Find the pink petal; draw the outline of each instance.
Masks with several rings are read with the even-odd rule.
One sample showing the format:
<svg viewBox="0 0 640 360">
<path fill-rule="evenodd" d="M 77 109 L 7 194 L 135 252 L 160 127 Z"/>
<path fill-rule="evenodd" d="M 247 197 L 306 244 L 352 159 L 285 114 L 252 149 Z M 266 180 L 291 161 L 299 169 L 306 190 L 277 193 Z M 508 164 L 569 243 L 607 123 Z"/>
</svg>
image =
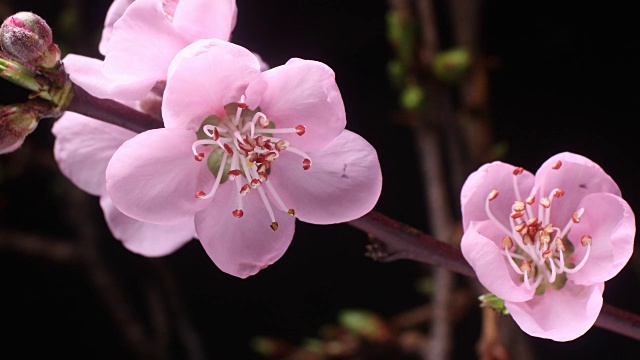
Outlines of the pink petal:
<svg viewBox="0 0 640 360">
<path fill-rule="evenodd" d="M 54 155 L 62 173 L 81 189 L 93 195 L 100 195 L 105 185 L 105 172 L 109 161 L 119 146 L 127 140 L 135 136 L 135 133 L 120 127 L 116 126 L 72 112 L 67 112 L 55 122 L 51 130 L 56 139 L 54 145 Z"/>
<path fill-rule="evenodd" d="M 136 100 L 144 97 L 141 93 L 140 86 L 133 80 L 129 82 L 125 81 L 119 81 L 106 77 L 103 71 L 103 62 L 100 60 L 73 54 L 69 54 L 63 60 L 64 67 L 70 78 L 74 83 L 82 88 L 92 95 L 101 98 L 112 98 L 122 100 Z M 149 87 L 144 94 L 152 87 Z"/>
<path fill-rule="evenodd" d="M 603 302 L 602 294 L 604 289 L 603 283 L 586 286 L 574 285 L 569 281 L 561 290 L 547 289 L 544 295 L 536 296 L 527 302 L 517 302 L 505 301 L 506 306 L 515 321 L 523 331 L 532 336 L 560 341 L 571 341 L 583 335 L 593 326 L 600 312 Z"/>
<path fill-rule="evenodd" d="M 157 257 L 166 255 L 174 252 L 195 237 L 195 231 L 193 219 L 190 219 L 177 224 L 166 225 L 152 224 L 136 220 L 125 215 L 114 206 L 109 196 L 105 194 L 100 200 L 100 204 L 103 210 L 108 225 L 114 237 L 122 242 L 123 246 L 134 253 L 149 257 Z"/>
<path fill-rule="evenodd" d="M 471 222 L 468 229 L 465 231 L 461 241 L 461 248 L 463 255 L 475 271 L 479 281 L 486 289 L 502 299 L 517 302 L 529 300 L 533 297 L 535 291 L 526 289 L 523 282 L 510 264 L 501 247 L 501 241 L 505 234 L 496 226 L 490 221 L 483 221 L 481 222 Z"/>
<path fill-rule="evenodd" d="M 632 210 L 625 200 L 615 195 L 604 193 L 587 195 L 579 206 L 585 209 L 580 222 L 573 225 L 568 235 L 575 247 L 575 251 L 571 258 L 573 263 L 578 264 L 584 257 L 587 248 L 580 245 L 580 240 L 585 233 L 592 237 L 592 242 L 589 257 L 584 267 L 574 274 L 569 274 L 568 277 L 577 284 L 586 285 L 607 281 L 617 274 L 628 262 L 633 252 L 635 233 L 635 218 Z"/>
<path fill-rule="evenodd" d="M 232 31 L 236 23 L 237 13 L 236 0 L 180 0 L 177 6 L 173 19 L 173 23 L 178 33 L 186 39 L 192 41 L 209 38 L 215 38 L 227 41 L 230 37 Z"/>
<path fill-rule="evenodd" d="M 102 71 L 105 77 L 110 80 L 118 91 L 98 93 L 87 90 L 95 96 L 127 100 L 139 99 L 145 96 L 158 80 L 166 80 L 168 67 L 172 59 L 182 48 L 188 44 L 187 40 L 178 34 L 173 26 L 162 11 L 162 2 L 158 0 L 136 0 L 126 10 L 124 14 L 114 25 Z"/>
<path fill-rule="evenodd" d="M 302 165 L 303 158 L 288 151 L 281 152 L 280 157 L 274 161 L 269 179 L 287 206 L 294 209 L 298 218 L 303 221 L 316 224 L 328 224 L 349 221 L 360 217 L 369 212 L 375 205 L 380 195 L 382 184 L 381 170 L 376 151 L 367 141 L 358 135 L 347 130 L 343 132 L 324 148 L 318 151 L 308 152 L 313 164 L 308 170 L 303 170 Z"/>
<path fill-rule="evenodd" d="M 293 237 L 295 225 L 295 218 L 281 211 L 275 211 L 275 218 L 279 225 L 278 229 L 274 232 L 270 227 L 271 221 L 264 204 L 256 190 L 243 197 L 243 206 L 244 216 L 238 219 L 232 215 L 232 211 L 236 209 L 238 193 L 235 185 L 229 181 L 221 185 L 209 206 L 196 214 L 195 221 L 197 234 L 204 248 L 213 261 L 222 271 L 241 278 L 245 278 L 255 274 L 280 259 L 287 249 Z"/>
<path fill-rule="evenodd" d="M 262 112 L 275 123 L 278 128 L 292 128 L 300 124 L 306 126 L 306 132 L 304 136 L 299 136 L 295 134 L 286 134 L 281 137 L 290 142 L 292 146 L 308 151 L 320 149 L 333 140 L 344 128 L 346 124 L 345 110 L 342 98 L 335 80 L 335 75 L 332 69 L 320 62 L 298 59 L 291 59 L 285 65 L 276 67 L 264 72 L 262 76 L 267 85 L 266 90 L 255 88 L 252 83 L 246 91 L 248 105 L 252 108 L 259 106 Z"/>
<path fill-rule="evenodd" d="M 525 200 L 530 194 L 533 185 L 534 179 L 532 174 L 526 170 L 515 178 L 517 178 L 520 195 L 517 197 L 514 186 L 514 177 L 513 172 L 516 166 L 497 161 L 482 166 L 468 177 L 463 186 L 461 192 L 461 202 L 463 222 L 463 226 L 466 231 L 472 221 L 482 221 L 490 218 L 485 209 L 485 203 L 489 194 L 496 188 L 499 192 L 498 197 L 490 202 L 490 210 L 495 216 L 505 227 L 510 228 L 509 221 L 509 216 L 511 212 L 511 207 L 515 200 Z"/>
<path fill-rule="evenodd" d="M 259 77 L 260 71 L 260 64 L 255 56 L 249 51 L 240 46 L 219 40 L 211 39 L 197 41 L 187 47 L 177 55 L 171 65 L 169 77 L 165 91 L 163 107 L 163 116 L 166 127 L 178 127 L 195 130 L 199 127 L 204 119 L 211 115 L 225 116 L 224 105 L 239 101 L 249 82 Z"/>
<path fill-rule="evenodd" d="M 564 226 L 577 208 L 579 202 L 588 194 L 601 192 L 610 193 L 620 196 L 620 190 L 610 176 L 606 174 L 600 166 L 583 156 L 565 152 L 552 157 L 543 164 L 536 174 L 535 189 L 539 197 L 548 197 L 552 189 L 559 188 L 565 192 L 564 196 L 553 200 L 550 222 L 555 225 Z M 563 164 L 558 170 L 552 169 L 559 161 Z"/>
<path fill-rule="evenodd" d="M 144 132 L 127 141 L 116 151 L 108 165 L 106 173 L 106 184 L 108 192 L 115 206 L 126 215 L 142 221 L 161 224 L 177 224 L 191 219 L 196 212 L 208 203 L 194 196 L 199 191 L 209 189 L 213 183 L 213 176 L 204 162 L 195 161 L 191 146 L 196 139 L 195 133 L 186 130 L 162 128 Z"/>
<path fill-rule="evenodd" d="M 99 50 L 102 55 L 106 55 L 113 28 L 114 23 L 122 16 L 130 4 L 134 2 L 134 0 L 114 0 L 108 11 L 106 15 L 104 26 L 100 43 L 99 44 Z"/>
</svg>

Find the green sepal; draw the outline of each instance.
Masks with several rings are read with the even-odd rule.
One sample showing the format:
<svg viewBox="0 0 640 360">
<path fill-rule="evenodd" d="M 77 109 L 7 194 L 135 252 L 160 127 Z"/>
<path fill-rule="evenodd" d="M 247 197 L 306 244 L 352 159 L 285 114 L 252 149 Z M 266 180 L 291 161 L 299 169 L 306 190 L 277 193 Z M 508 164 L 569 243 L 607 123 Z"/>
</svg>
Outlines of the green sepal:
<svg viewBox="0 0 640 360">
<path fill-rule="evenodd" d="M 509 312 L 505 305 L 504 300 L 491 293 L 487 293 L 480 296 L 477 298 L 481 301 L 480 307 L 489 307 L 497 312 L 502 315 L 508 315 Z"/>
</svg>

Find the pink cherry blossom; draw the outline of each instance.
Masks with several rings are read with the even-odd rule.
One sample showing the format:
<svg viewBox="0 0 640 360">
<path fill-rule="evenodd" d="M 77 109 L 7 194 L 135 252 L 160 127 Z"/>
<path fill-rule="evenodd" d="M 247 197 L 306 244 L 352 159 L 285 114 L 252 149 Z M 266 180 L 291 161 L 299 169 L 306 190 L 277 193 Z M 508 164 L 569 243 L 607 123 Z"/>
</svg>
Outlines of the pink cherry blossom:
<svg viewBox="0 0 640 360">
<path fill-rule="evenodd" d="M 259 60 L 248 49 L 220 40 L 199 40 L 181 51 L 171 64 L 162 106 L 165 128 L 144 132 L 127 141 L 116 151 L 107 168 L 107 189 L 115 206 L 128 216 L 147 222 L 165 224 L 193 220 L 198 238 L 213 261 L 221 270 L 244 279 L 272 264 L 284 254 L 292 239 L 296 219 L 315 224 L 331 224 L 353 220 L 371 211 L 380 194 L 382 178 L 376 151 L 368 142 L 358 135 L 345 129 L 346 116 L 343 102 L 332 69 L 319 62 L 293 58 L 282 66 L 261 72 Z"/>
<path fill-rule="evenodd" d="M 461 198 L 464 233 L 461 243 L 463 255 L 474 269 L 479 280 L 486 289 L 504 300 L 506 308 L 522 330 L 533 336 L 561 341 L 569 341 L 581 336 L 593 326 L 602 307 L 604 282 L 616 275 L 627 263 L 633 251 L 635 231 L 635 219 L 633 211 L 623 198 L 617 185 L 597 164 L 582 156 L 566 152 L 555 155 L 545 162 L 535 175 L 521 168 L 497 161 L 483 166 L 469 176 L 462 189 Z"/>
<path fill-rule="evenodd" d="M 104 61 L 73 54 L 67 55 L 64 60 L 72 59 L 71 65 L 67 65 L 67 71 L 73 81 L 93 95 L 98 97 L 122 100 L 137 100 L 145 96 L 157 82 L 165 80 L 168 65 L 178 52 L 193 41 L 206 38 L 214 38 L 229 40 L 237 19 L 237 8 L 234 0 L 115 0 L 108 12 L 99 49 L 105 57 Z"/>
<path fill-rule="evenodd" d="M 65 112 L 63 116 L 55 122 L 52 131 L 56 138 L 54 146 L 54 155 L 59 165 L 61 172 L 71 180 L 76 186 L 90 194 L 100 197 L 100 204 L 103 210 L 107 224 L 114 237 L 122 242 L 125 247 L 131 251 L 149 257 L 162 256 L 173 252 L 195 237 L 195 232 L 193 221 L 184 221 L 180 223 L 168 225 L 162 225 L 147 223 L 128 217 L 114 207 L 105 187 L 105 173 L 107 165 L 113 154 L 123 142 L 135 136 L 134 132 L 78 114 L 71 112 Z"/>
</svg>

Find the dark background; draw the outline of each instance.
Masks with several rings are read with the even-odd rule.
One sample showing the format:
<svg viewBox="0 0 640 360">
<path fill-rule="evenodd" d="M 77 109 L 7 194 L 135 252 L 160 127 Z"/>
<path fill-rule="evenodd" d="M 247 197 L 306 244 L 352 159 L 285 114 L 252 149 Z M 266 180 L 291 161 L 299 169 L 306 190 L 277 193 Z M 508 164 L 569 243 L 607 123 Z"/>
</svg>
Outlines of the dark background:
<svg viewBox="0 0 640 360">
<path fill-rule="evenodd" d="M 638 131 L 638 27 L 629 5 L 541 2 L 530 5 L 488 0 L 483 9 L 484 50 L 499 60 L 490 77 L 490 104 L 494 138 L 508 147 L 502 160 L 534 171 L 551 155 L 567 150 L 594 159 L 617 181 L 626 200 L 636 212 L 640 209 Z M 91 197 L 85 210 L 95 219 L 94 230 L 126 299 L 145 317 L 151 312 L 140 298 L 140 290 L 156 277 L 155 268 L 170 269 L 183 308 L 203 342 L 207 359 L 258 359 L 249 344 L 254 335 L 280 336 L 296 343 L 315 336 L 322 325 L 333 322 L 344 308 L 366 308 L 388 317 L 428 301 L 415 287 L 425 270 L 421 265 L 405 261 L 382 264 L 364 256 L 367 235 L 347 225 L 315 226 L 299 222 L 292 246 L 280 261 L 247 280 L 236 279 L 218 270 L 195 240 L 168 257 L 150 260 L 125 251 L 108 233 L 96 199 Z M 347 128 L 364 136 L 378 149 L 385 183 L 376 210 L 428 233 L 419 172 L 410 130 L 390 120 L 398 109 L 396 92 L 388 85 L 386 67 L 391 55 L 386 39 L 385 16 L 388 9 L 385 1 L 305 0 L 238 1 L 239 17 L 231 40 L 261 55 L 273 67 L 295 57 L 322 61 L 333 68 L 345 102 L 348 119 Z M 129 359 L 127 348 L 112 313 L 105 309 L 104 297 L 92 283 L 96 280 L 77 267 L 0 247 L 0 359 L 16 353 L 20 359 L 59 357 L 67 359 Z M 40 124 L 23 149 L 0 159 L 0 228 L 31 232 L 62 239 L 73 236 L 76 231 L 64 214 L 69 212 L 72 185 L 55 169 L 50 149 L 53 143 L 49 123 Z M 33 11 L 47 20 L 64 51 L 97 57 L 98 38 L 110 1 L 0 0 L 12 9 Z M 594 327 L 584 336 L 567 344 L 529 338 L 537 357 L 547 359 L 597 359 L 604 355 L 628 359 L 640 357 L 640 342 Z M 639 263 L 634 259 L 618 276 L 608 282 L 604 296 L 607 303 L 640 314 Z M 479 312 L 472 310 L 456 328 L 454 358 L 472 359 L 480 325 Z M 2 97 L 11 95 L 3 89 Z"/>
</svg>

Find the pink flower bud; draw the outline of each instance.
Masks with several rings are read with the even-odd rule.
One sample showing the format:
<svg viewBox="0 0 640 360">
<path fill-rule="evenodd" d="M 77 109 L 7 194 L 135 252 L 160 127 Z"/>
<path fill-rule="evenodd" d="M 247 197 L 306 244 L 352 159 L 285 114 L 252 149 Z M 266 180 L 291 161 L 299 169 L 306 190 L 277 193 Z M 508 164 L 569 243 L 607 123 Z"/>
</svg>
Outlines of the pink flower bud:
<svg viewBox="0 0 640 360">
<path fill-rule="evenodd" d="M 45 21 L 37 15 L 30 12 L 19 12 L 5 19 L 0 28 L 0 48 L 6 55 L 19 62 L 44 67 L 53 67 L 60 59 L 60 52 L 58 46 L 53 43 L 52 31 Z"/>
</svg>

